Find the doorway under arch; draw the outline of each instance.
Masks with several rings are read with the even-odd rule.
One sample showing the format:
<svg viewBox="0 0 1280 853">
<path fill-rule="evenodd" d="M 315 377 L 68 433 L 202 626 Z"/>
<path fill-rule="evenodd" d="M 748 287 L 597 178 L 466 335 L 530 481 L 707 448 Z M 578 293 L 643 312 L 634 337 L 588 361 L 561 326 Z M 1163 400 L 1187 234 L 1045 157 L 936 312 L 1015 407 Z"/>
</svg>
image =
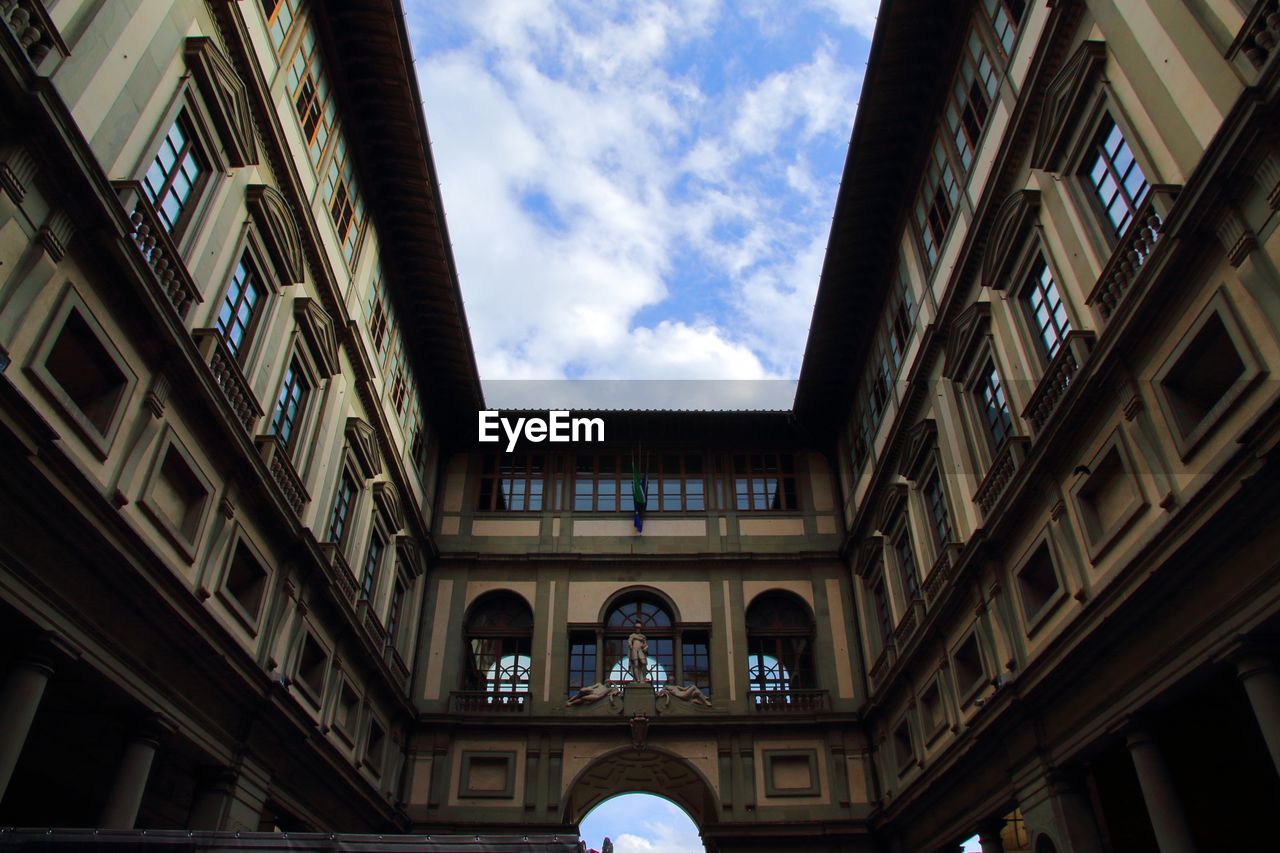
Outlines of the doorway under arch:
<svg viewBox="0 0 1280 853">
<path fill-rule="evenodd" d="M 595 806 L 579 823 L 579 834 L 589 850 L 603 850 L 603 838 L 611 838 L 616 853 L 632 853 L 636 851 L 652 851 L 656 853 L 701 853 L 705 849 L 697 825 L 685 810 L 670 799 L 649 793 L 629 792 L 610 797 Z"/>
</svg>

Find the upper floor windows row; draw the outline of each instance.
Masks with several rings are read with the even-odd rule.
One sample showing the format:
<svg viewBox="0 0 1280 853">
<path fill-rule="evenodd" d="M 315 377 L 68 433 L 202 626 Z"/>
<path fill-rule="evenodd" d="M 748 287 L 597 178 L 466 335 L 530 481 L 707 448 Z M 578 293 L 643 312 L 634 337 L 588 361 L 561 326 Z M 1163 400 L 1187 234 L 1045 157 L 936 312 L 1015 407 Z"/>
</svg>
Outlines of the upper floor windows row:
<svg viewBox="0 0 1280 853">
<path fill-rule="evenodd" d="M 482 459 L 476 507 L 479 511 L 527 511 L 558 510 L 563 506 L 579 512 L 634 512 L 636 490 L 643 488 L 648 512 L 705 511 L 713 506 L 712 487 L 720 490 L 714 503 L 742 511 L 786 511 L 798 509 L 795 457 L 787 453 L 738 453 L 721 460 L 719 472 L 711 472 L 709 458 L 697 453 L 664 453 L 648 455 L 642 463 L 629 454 L 605 452 L 571 456 L 571 470 L 563 456 L 536 454 L 487 454 Z M 557 490 L 564 487 L 563 503 Z"/>
</svg>

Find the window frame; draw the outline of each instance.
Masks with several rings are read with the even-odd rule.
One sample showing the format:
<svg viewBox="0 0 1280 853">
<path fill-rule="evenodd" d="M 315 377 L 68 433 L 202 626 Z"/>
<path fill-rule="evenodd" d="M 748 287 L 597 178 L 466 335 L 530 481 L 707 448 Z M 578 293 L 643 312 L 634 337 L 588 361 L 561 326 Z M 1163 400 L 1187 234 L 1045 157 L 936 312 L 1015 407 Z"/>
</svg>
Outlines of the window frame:
<svg viewBox="0 0 1280 853">
<path fill-rule="evenodd" d="M 301 456 L 302 439 L 298 437 L 304 433 L 309 425 L 308 421 L 312 408 L 311 401 L 320 390 L 316 373 L 303 353 L 304 348 L 295 344 L 285 362 L 286 367 L 280 376 L 267 424 L 268 434 L 275 436 L 293 462 L 297 464 Z M 281 408 L 284 401 L 284 393 L 291 372 L 301 377 L 306 386 L 296 405 L 296 413 L 289 423 L 288 436 L 281 437 L 277 423 L 277 413 Z"/>
<path fill-rule="evenodd" d="M 736 514 L 803 512 L 798 461 L 798 454 L 791 451 L 734 451 L 727 454 L 727 491 L 731 502 L 730 506 Z M 767 506 L 756 507 L 756 499 L 761 494 L 765 495 Z M 759 493 L 756 489 L 756 481 L 764 481 L 766 491 Z M 776 458 L 776 467 L 769 470 L 767 460 L 770 456 Z M 767 484 L 770 479 L 777 479 L 776 487 L 770 492 Z M 747 495 L 747 507 L 741 506 L 741 497 Z M 740 489 L 740 483 L 745 480 L 747 485 L 745 492 Z M 753 463 L 758 456 L 762 464 L 758 467 Z M 739 464 L 740 457 L 744 461 L 743 471 Z M 792 505 L 787 505 L 789 495 Z"/>
<path fill-rule="evenodd" d="M 512 453 L 495 452 L 480 454 L 480 468 L 477 479 L 477 491 L 473 505 L 477 513 L 541 513 L 549 509 L 547 497 L 548 468 L 553 455 L 535 451 Z M 505 497 L 505 492 L 501 485 L 505 480 L 521 482 L 521 507 L 499 506 L 500 500 L 509 504 L 511 499 Z M 504 460 L 511 460 L 516 458 L 527 460 L 520 472 L 513 471 L 508 475 L 504 470 Z M 542 460 L 539 470 L 534 474 L 535 462 L 538 458 Z M 486 496 L 486 482 L 490 483 L 487 501 Z M 535 496 L 537 506 L 532 506 Z M 539 484 L 535 489 L 535 482 Z"/>
<path fill-rule="evenodd" d="M 533 666 L 533 637 L 536 625 L 534 609 L 524 597 L 509 589 L 496 589 L 482 594 L 468 604 L 462 622 L 464 659 L 461 674 L 462 690 L 484 693 L 492 704 L 527 701 L 533 694 L 534 677 Z M 522 620 L 527 614 L 528 626 L 475 624 L 476 618 L 491 606 L 497 613 L 515 608 L 524 611 L 517 614 Z M 493 679 L 488 676 L 489 668 L 481 669 L 478 661 L 493 657 Z M 514 667 L 503 667 L 502 662 L 508 658 L 515 658 Z M 513 670 L 516 677 L 509 679 L 503 677 L 506 670 Z M 498 645 L 477 647 L 476 642 Z"/>
<path fill-rule="evenodd" d="M 1018 307 L 1016 312 L 1025 331 L 1030 339 L 1031 348 L 1036 354 L 1042 375 L 1067 345 L 1068 336 L 1073 332 L 1081 330 L 1076 315 L 1062 283 L 1062 279 L 1045 246 L 1037 239 L 1032 239 L 1023 261 L 1017 267 L 1017 286 L 1013 293 Z M 1040 291 L 1041 278 L 1036 277 L 1037 266 L 1042 264 L 1052 283 L 1065 319 L 1065 328 L 1059 330 L 1056 323 L 1051 324 L 1058 338 L 1057 348 L 1051 352 L 1045 340 L 1030 299 L 1031 291 Z"/>
<path fill-rule="evenodd" d="M 817 625 L 812 605 L 794 593 L 783 589 L 775 588 L 763 591 L 749 601 L 743 611 L 747 640 L 746 670 L 745 677 L 749 702 L 752 694 L 757 694 L 753 704 L 766 705 L 777 701 L 766 698 L 771 695 L 787 695 L 786 703 L 798 692 L 819 689 L 820 685 L 816 658 L 817 636 Z M 770 599 L 794 608 L 801 618 L 797 625 L 774 625 L 755 627 L 751 626 L 751 613 L 755 608 L 767 606 Z M 786 675 L 786 684 L 780 689 L 770 687 L 777 680 L 765 678 L 764 657 L 772 658 Z M 804 640 L 802 647 L 788 649 L 784 644 L 797 639 Z"/>
</svg>

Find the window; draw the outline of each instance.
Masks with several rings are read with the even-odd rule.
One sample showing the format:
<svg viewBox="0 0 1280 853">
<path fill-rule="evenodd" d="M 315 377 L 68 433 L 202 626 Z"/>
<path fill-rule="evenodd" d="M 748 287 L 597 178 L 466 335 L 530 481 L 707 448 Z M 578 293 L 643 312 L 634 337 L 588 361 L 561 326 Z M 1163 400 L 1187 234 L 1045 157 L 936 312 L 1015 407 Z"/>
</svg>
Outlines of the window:
<svg viewBox="0 0 1280 853">
<path fill-rule="evenodd" d="M 271 423 L 271 430 L 286 447 L 291 447 L 297 423 L 310 390 L 310 386 L 299 362 L 295 356 L 286 371 Z"/>
<path fill-rule="evenodd" d="M 303 33 L 289 66 L 288 88 L 308 149 L 313 167 L 317 166 L 326 147 L 335 122 L 335 109 L 330 88 L 320 66 L 320 56 L 314 32 L 308 27 Z"/>
<path fill-rule="evenodd" d="M 993 360 L 989 359 L 981 371 L 978 385 L 975 391 L 984 426 L 993 451 L 998 450 L 1012 433 L 1012 421 L 1001 379 Z"/>
<path fill-rule="evenodd" d="M 402 616 L 405 593 L 405 586 L 401 578 L 397 577 L 394 585 L 387 616 L 386 626 L 388 641 L 392 646 L 398 646 L 398 632 Z"/>
<path fill-rule="evenodd" d="M 934 540 L 934 545 L 939 552 L 954 539 L 946 500 L 939 474 L 936 469 L 929 476 L 922 490 L 925 499 L 930 525 Z"/>
<path fill-rule="evenodd" d="M 371 719 L 369 733 L 366 745 L 364 763 L 376 778 L 381 776 L 384 754 L 385 735 L 383 727 L 375 720 Z"/>
<path fill-rule="evenodd" d="M 371 539 L 360 582 L 360 598 L 371 601 L 376 587 L 376 576 L 385 546 L 381 536 L 375 533 Z"/>
<path fill-rule="evenodd" d="M 876 433 L 893 395 L 893 384 L 901 367 L 913 332 L 917 310 L 905 262 L 900 261 L 894 282 L 872 344 L 866 368 L 854 403 L 849 438 L 854 471 L 858 473 L 869 457 Z"/>
<path fill-rule="evenodd" d="M 263 293 L 259 279 L 247 251 L 237 264 L 217 319 L 217 328 L 223 340 L 233 356 L 241 357 L 241 348 L 253 325 Z"/>
<path fill-rule="evenodd" d="M 569 633 L 569 655 L 568 690 L 573 692 L 597 682 L 599 678 L 596 667 L 598 642 L 596 633 L 578 631 Z"/>
<path fill-rule="evenodd" d="M 940 136 L 935 142 L 926 166 L 924 180 L 915 207 L 915 220 L 927 265 L 931 268 L 937 262 L 946 234 L 959 199 L 959 187 Z"/>
<path fill-rule="evenodd" d="M 1043 257 L 1038 256 L 1032 268 L 1023 297 L 1023 302 L 1034 328 L 1041 347 L 1041 354 L 1046 364 L 1054 358 L 1071 329 L 1071 325 L 1051 271 Z"/>
<path fill-rule="evenodd" d="M 325 202 L 340 241 L 344 258 L 350 263 L 354 262 L 363 219 L 363 205 L 356 190 L 354 169 L 345 140 L 339 137 L 327 167 L 323 186 Z"/>
<path fill-rule="evenodd" d="M 482 597 L 472 605 L 466 620 L 467 660 L 465 670 L 465 688 L 490 694 L 489 703 L 502 703 L 502 694 L 527 694 L 530 689 L 530 677 L 533 616 L 529 605 L 516 594 L 508 592 L 493 592 Z"/>
<path fill-rule="evenodd" d="M 922 598 L 919 577 L 919 572 L 914 553 L 914 549 L 910 534 L 904 521 L 893 543 L 893 548 L 897 561 L 902 580 L 903 588 L 909 606 L 912 601 Z"/>
<path fill-rule="evenodd" d="M 391 336 L 389 332 L 392 325 L 390 314 L 390 304 L 384 281 L 379 269 L 365 305 L 365 318 L 376 355 L 380 364 L 386 350 L 386 345 Z"/>
<path fill-rule="evenodd" d="M 1113 235 L 1117 237 L 1124 235 L 1132 223 L 1136 213 L 1148 194 L 1149 185 L 1121 130 L 1110 115 L 1106 115 L 1098 132 L 1097 139 L 1086 162 L 1085 171 L 1094 194 L 1113 230 Z"/>
<path fill-rule="evenodd" d="M 883 572 L 878 572 L 873 580 L 870 588 L 871 600 L 874 612 L 874 623 L 877 633 L 878 649 L 882 650 L 887 647 L 893 635 L 894 626 L 883 576 Z"/>
<path fill-rule="evenodd" d="M 648 681 L 657 687 L 675 682 L 676 675 L 674 648 L 675 638 L 674 623 L 669 609 L 656 598 L 640 594 L 633 594 L 616 601 L 606 616 L 604 631 L 606 681 L 617 683 L 626 683 L 639 680 L 631 668 L 629 653 L 629 637 L 637 630 L 644 634 L 647 642 Z"/>
<path fill-rule="evenodd" d="M 1010 55 L 1023 16 L 1027 5 L 1026 0 L 983 0 L 985 8 L 1001 50 L 1006 57 Z"/>
<path fill-rule="evenodd" d="M 350 472 L 344 469 L 340 480 L 333 507 L 328 528 L 328 541 L 335 544 L 340 545 L 347 530 L 347 522 L 357 489 L 353 478 Z"/>
<path fill-rule="evenodd" d="M 277 52 L 281 50 L 296 18 L 299 0 L 260 0 L 271 41 Z"/>
<path fill-rule="evenodd" d="M 900 776 L 906 773 L 915 761 L 914 748 L 911 737 L 909 717 L 903 717 L 893 732 L 893 739 L 894 753 L 897 771 Z"/>
<path fill-rule="evenodd" d="M 634 488 L 633 472 L 634 458 L 623 454 L 604 453 L 600 454 L 578 454 L 575 459 L 574 480 L 574 511 L 630 512 L 634 510 L 633 492 Z M 642 477 L 646 480 L 647 511 L 703 511 L 706 507 L 706 492 L 703 457 L 699 454 L 658 454 L 640 463 Z"/>
<path fill-rule="evenodd" d="M 487 454 L 483 458 L 477 507 L 478 511 L 526 511 L 537 512 L 543 510 L 544 472 L 544 457 L 540 454 Z"/>
<path fill-rule="evenodd" d="M 182 222 L 196 191 L 209 171 L 203 157 L 197 149 L 191 123 L 184 109 L 177 117 L 164 138 L 156 155 L 143 180 L 143 190 L 153 206 L 161 224 L 167 232 L 174 233 Z"/>
<path fill-rule="evenodd" d="M 733 454 L 733 466 L 735 505 L 739 511 L 795 510 L 797 506 L 797 495 L 793 456 L 787 453 Z"/>
<path fill-rule="evenodd" d="M 952 82 L 945 111 L 945 119 L 948 132 L 961 166 L 961 171 L 967 173 L 972 165 L 979 139 L 989 114 L 998 83 L 996 70 L 983 45 L 976 27 L 971 27 L 969 32 L 956 76 Z"/>
<path fill-rule="evenodd" d="M 748 637 L 748 687 L 755 705 L 770 704 L 777 701 L 788 702 L 795 691 L 814 688 L 813 647 L 813 619 L 806 604 L 791 594 L 777 591 L 763 594 L 755 599 L 747 609 L 746 622 Z"/>
<path fill-rule="evenodd" d="M 709 634 L 705 632 L 684 631 L 680 636 L 681 656 L 681 680 L 685 685 L 692 684 L 701 689 L 703 693 L 709 695 L 711 690 L 709 654 Z"/>
</svg>

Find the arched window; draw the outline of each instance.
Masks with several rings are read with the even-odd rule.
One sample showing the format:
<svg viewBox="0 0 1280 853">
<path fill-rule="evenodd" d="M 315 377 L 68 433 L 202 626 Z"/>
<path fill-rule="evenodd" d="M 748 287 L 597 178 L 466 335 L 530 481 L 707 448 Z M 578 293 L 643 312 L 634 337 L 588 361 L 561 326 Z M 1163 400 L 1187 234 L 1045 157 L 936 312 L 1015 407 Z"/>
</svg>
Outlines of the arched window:
<svg viewBox="0 0 1280 853">
<path fill-rule="evenodd" d="M 812 661 L 813 621 L 807 606 L 793 595 L 781 592 L 772 592 L 759 596 L 748 608 L 746 618 L 748 637 L 748 680 L 752 701 L 758 704 L 788 702 L 797 691 L 815 687 Z"/>
<path fill-rule="evenodd" d="M 677 621 L 670 606 L 655 594 L 642 591 L 625 593 L 609 604 L 600 626 L 573 626 L 570 632 L 568 687 L 570 693 L 596 682 L 623 684 L 638 681 L 629 657 L 630 637 L 637 632 L 643 634 L 647 645 L 648 681 L 657 689 L 667 684 L 698 686 L 705 694 L 710 694 L 709 633 L 706 626 L 686 626 Z"/>
<path fill-rule="evenodd" d="M 533 618 L 529 605 L 516 594 L 508 592 L 493 592 L 484 596 L 472 605 L 466 620 L 467 659 L 464 688 L 490 694 L 489 702 L 520 701 L 529 691 Z M 522 697 L 515 701 L 513 694 Z"/>
</svg>

